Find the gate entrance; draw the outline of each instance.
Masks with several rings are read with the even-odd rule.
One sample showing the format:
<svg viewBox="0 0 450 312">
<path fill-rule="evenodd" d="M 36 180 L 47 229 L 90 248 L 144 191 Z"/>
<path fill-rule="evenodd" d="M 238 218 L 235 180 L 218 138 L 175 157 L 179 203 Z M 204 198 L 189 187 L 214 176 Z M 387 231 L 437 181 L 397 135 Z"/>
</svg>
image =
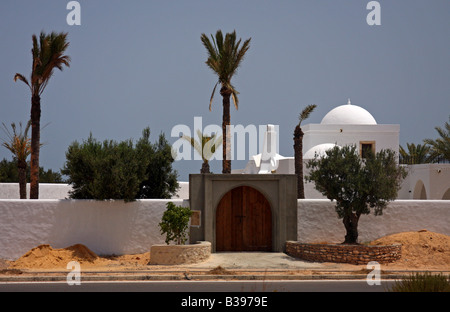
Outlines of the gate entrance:
<svg viewBox="0 0 450 312">
<path fill-rule="evenodd" d="M 233 189 L 224 195 L 217 206 L 216 213 L 216 251 L 272 251 L 272 214 L 270 204 L 263 194 L 251 187 L 247 186 L 240 186 Z"/>
</svg>

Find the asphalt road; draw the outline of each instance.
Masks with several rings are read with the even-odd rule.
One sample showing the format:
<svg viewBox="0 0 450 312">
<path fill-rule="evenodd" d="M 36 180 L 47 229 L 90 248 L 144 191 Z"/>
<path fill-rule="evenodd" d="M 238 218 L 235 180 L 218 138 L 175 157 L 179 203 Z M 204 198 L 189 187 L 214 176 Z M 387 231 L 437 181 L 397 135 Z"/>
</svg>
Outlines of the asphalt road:
<svg viewBox="0 0 450 312">
<path fill-rule="evenodd" d="M 0 292 L 187 292 L 191 293 L 196 292 L 288 292 L 386 292 L 387 288 L 391 286 L 394 281 L 382 281 L 381 285 L 368 285 L 365 280 L 316 280 L 312 281 L 151 281 L 129 282 L 83 282 L 79 285 L 69 285 L 65 282 L 40 282 L 22 283 L 10 282 L 0 283 Z"/>
</svg>

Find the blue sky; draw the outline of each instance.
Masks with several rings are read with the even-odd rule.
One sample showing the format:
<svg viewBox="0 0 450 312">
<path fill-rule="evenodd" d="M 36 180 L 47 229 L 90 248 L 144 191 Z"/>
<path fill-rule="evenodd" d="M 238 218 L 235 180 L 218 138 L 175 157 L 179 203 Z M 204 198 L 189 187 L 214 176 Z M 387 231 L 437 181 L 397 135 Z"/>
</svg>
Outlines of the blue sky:
<svg viewBox="0 0 450 312">
<path fill-rule="evenodd" d="M 372 113 L 379 124 L 400 124 L 400 144 L 421 143 L 423 139 L 437 137 L 434 127 L 444 125 L 450 115 L 450 0 L 381 1 L 381 26 L 369 26 L 366 21 L 368 0 L 360 0 L 200 1 L 196 0 L 154 1 L 81 0 L 81 26 L 69 26 L 66 22 L 67 0 L 1 0 L 0 5 L 0 121 L 8 125 L 12 122 L 27 122 L 30 112 L 30 92 L 23 83 L 12 81 L 16 72 L 29 76 L 31 67 L 31 36 L 42 31 L 68 32 L 70 46 L 66 53 L 72 58 L 71 66 L 62 72 L 56 71 L 42 97 L 42 124 L 48 124 L 41 134 L 41 140 L 46 144 L 41 151 L 41 165 L 48 169 L 58 170 L 64 166 L 66 149 L 73 141 L 86 139 L 91 132 L 96 139 L 138 139 L 145 127 L 150 126 L 152 142 L 163 132 L 171 144 L 177 139 L 170 136 L 174 125 L 185 124 L 193 129 L 194 116 L 202 116 L 204 125 L 221 124 L 222 114 L 221 96 L 216 93 L 212 112 L 208 111 L 209 99 L 217 77 L 205 66 L 206 52 L 200 41 L 201 33 L 213 34 L 219 29 L 226 33 L 235 30 L 241 39 L 252 38 L 250 50 L 232 82 L 240 93 L 240 108 L 231 110 L 231 124 L 252 125 L 276 124 L 280 126 L 280 155 L 293 156 L 292 137 L 299 113 L 306 105 L 317 104 L 317 109 L 305 123 L 319 123 L 325 114 L 333 108 L 346 103 L 348 99 Z M 188 181 L 188 173 L 198 173 L 202 162 L 184 160 L 174 163 L 181 181 Z M 221 161 L 211 162 L 212 172 L 221 172 Z M 0 147 L 0 159 L 11 158 L 10 152 Z M 233 169 L 242 168 L 247 161 L 233 161 Z"/>
</svg>

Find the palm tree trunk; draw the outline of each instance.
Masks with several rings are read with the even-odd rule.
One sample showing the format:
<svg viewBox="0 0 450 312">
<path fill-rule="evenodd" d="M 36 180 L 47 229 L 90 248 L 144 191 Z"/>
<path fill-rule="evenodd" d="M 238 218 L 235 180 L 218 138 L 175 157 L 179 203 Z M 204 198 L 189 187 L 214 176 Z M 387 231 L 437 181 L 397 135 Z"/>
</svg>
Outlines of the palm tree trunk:
<svg viewBox="0 0 450 312">
<path fill-rule="evenodd" d="M 230 98 L 232 91 L 229 89 L 223 86 L 220 91 L 223 98 L 223 120 L 222 124 L 223 142 L 223 157 L 222 161 L 223 167 L 222 173 L 227 174 L 231 173 L 231 158 L 230 133 Z"/>
<path fill-rule="evenodd" d="M 200 172 L 202 173 L 200 174 L 210 173 L 210 167 L 208 162 L 206 161 L 205 161 L 202 163 L 202 167 Z"/>
<path fill-rule="evenodd" d="M 295 169 L 295 173 L 297 176 L 297 198 L 300 199 L 304 199 L 305 197 L 304 191 L 303 174 L 303 156 L 302 149 L 303 151 L 302 142 L 304 133 L 302 132 L 301 127 L 297 125 L 294 132 L 294 141 L 295 165 L 294 163 Z"/>
<path fill-rule="evenodd" d="M 31 126 L 32 130 L 31 143 L 30 173 L 30 199 L 39 199 L 39 163 L 40 141 L 40 119 L 41 115 L 40 100 L 40 95 L 32 95 L 31 116 Z"/>
<path fill-rule="evenodd" d="M 19 189 L 20 199 L 25 199 L 27 198 L 26 185 L 27 187 L 26 176 L 26 167 L 27 165 L 25 160 L 18 160 L 18 169 L 19 185 Z"/>
</svg>

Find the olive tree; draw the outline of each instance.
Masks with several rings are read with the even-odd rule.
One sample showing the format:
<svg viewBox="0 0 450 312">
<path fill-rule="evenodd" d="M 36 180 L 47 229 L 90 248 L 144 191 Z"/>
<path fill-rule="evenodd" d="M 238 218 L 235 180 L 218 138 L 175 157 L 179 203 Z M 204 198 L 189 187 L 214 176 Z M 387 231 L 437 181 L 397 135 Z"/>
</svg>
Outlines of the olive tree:
<svg viewBox="0 0 450 312">
<path fill-rule="evenodd" d="M 361 215 L 370 213 L 372 208 L 376 216 L 381 215 L 388 202 L 396 198 L 402 180 L 406 175 L 406 171 L 397 162 L 397 158 L 394 151 L 387 149 L 376 153 L 369 153 L 365 158 L 361 158 L 357 151 L 355 146 L 347 146 L 341 147 L 337 146 L 327 151 L 321 158 L 317 155 L 307 163 L 307 168 L 311 170 L 306 177 L 307 181 L 315 183 L 315 188 L 329 199 L 336 202 L 336 210 L 338 217 L 342 219 L 346 232 L 344 244 L 357 244 L 358 234 L 358 223 Z"/>
</svg>

